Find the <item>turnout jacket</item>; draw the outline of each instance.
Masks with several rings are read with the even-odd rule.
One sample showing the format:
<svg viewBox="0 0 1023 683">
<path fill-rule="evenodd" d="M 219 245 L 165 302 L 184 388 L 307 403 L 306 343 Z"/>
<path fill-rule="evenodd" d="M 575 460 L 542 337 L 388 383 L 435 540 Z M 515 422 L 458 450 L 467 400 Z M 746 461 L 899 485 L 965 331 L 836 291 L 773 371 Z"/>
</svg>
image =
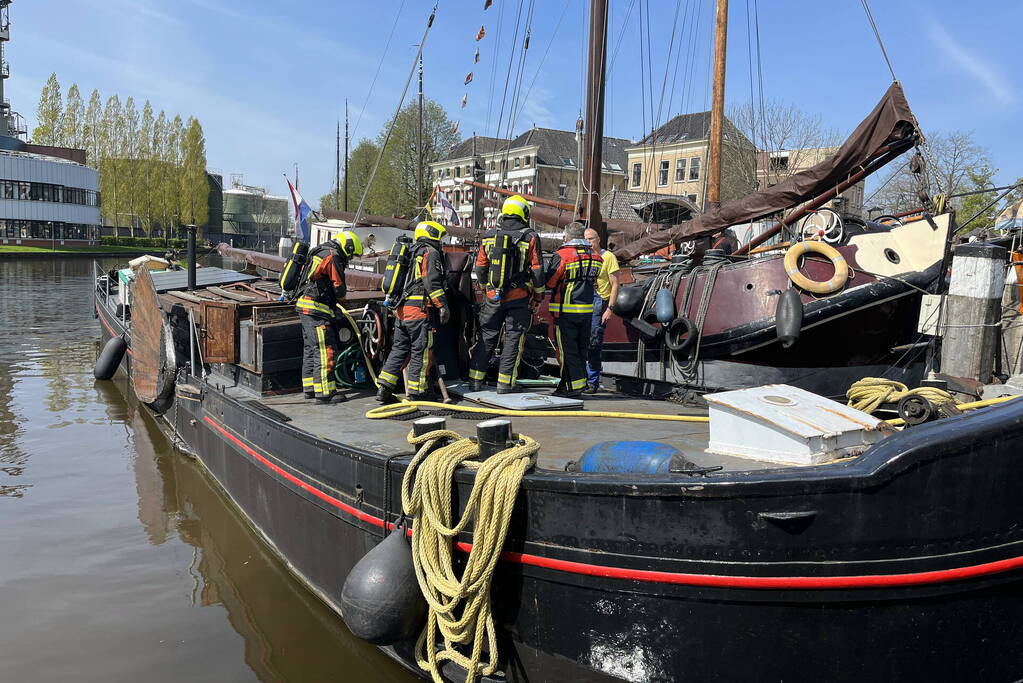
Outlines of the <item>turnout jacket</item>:
<svg viewBox="0 0 1023 683">
<path fill-rule="evenodd" d="M 473 271 L 481 287 L 486 288 L 489 277 L 490 260 L 489 255 L 499 231 L 529 231 L 517 244 L 519 251 L 518 261 L 523 270 L 514 276 L 511 283 L 502 294 L 502 301 L 510 301 L 524 299 L 537 292 L 543 293 L 544 287 L 544 277 L 540 241 L 538 236 L 527 223 L 517 216 L 501 216 L 497 227 L 487 230 L 484 234 L 477 255 Z"/>
<path fill-rule="evenodd" d="M 547 272 L 546 285 L 551 292 L 549 309 L 554 317 L 564 314 L 581 314 L 592 315 L 596 279 L 602 265 L 602 258 L 600 254 L 594 253 L 588 242 L 582 239 L 568 241 L 554 253 Z"/>
<path fill-rule="evenodd" d="M 397 319 L 404 321 L 426 319 L 430 308 L 440 309 L 448 306 L 444 286 L 447 274 L 447 267 L 442 251 L 429 240 L 421 240 L 415 244 L 409 271 L 409 279 L 404 290 L 404 299 L 396 314 Z"/>
<path fill-rule="evenodd" d="M 337 247 L 322 245 L 312 251 L 309 256 L 311 262 L 306 282 L 302 284 L 301 295 L 296 303 L 296 308 L 300 313 L 317 317 L 334 319 L 337 305 L 345 297 L 347 290 L 344 273 L 347 266 L 347 259 Z"/>
</svg>

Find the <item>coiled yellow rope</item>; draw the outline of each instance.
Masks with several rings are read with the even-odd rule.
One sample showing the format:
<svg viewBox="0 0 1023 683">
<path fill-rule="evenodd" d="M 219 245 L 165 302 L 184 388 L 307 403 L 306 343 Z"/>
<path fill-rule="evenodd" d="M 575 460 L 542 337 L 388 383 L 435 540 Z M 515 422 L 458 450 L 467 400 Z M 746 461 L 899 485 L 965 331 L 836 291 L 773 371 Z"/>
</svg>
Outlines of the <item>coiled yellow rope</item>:
<svg viewBox="0 0 1023 683">
<path fill-rule="evenodd" d="M 848 406 L 867 413 L 872 413 L 884 403 L 896 403 L 906 396 L 911 395 L 921 396 L 935 406 L 955 401 L 954 397 L 948 392 L 934 387 L 921 387 L 911 390 L 904 384 L 898 381 L 880 378 L 867 377 L 852 384 L 847 392 Z"/>
<path fill-rule="evenodd" d="M 496 632 L 490 605 L 490 589 L 494 568 L 501 553 L 522 477 L 535 463 L 540 444 L 527 436 L 517 435 L 518 443 L 482 461 L 473 459 L 480 453 L 478 444 L 450 430 L 437 430 L 418 437 L 408 434 L 408 443 L 420 446 L 403 479 L 402 502 L 405 514 L 413 517 L 412 552 L 418 582 L 429 607 L 427 623 L 416 645 L 416 662 L 437 683 L 441 683 L 440 666 L 445 660 L 453 661 L 467 671 L 466 683 L 495 672 L 498 662 Z M 460 466 L 476 472 L 473 488 L 461 519 L 452 525 L 452 498 L 455 472 Z M 454 568 L 453 551 L 457 536 L 473 521 L 473 544 L 460 577 Z M 431 452 L 432 447 L 442 440 L 452 441 Z M 438 633 L 444 646 L 438 650 Z"/>
</svg>

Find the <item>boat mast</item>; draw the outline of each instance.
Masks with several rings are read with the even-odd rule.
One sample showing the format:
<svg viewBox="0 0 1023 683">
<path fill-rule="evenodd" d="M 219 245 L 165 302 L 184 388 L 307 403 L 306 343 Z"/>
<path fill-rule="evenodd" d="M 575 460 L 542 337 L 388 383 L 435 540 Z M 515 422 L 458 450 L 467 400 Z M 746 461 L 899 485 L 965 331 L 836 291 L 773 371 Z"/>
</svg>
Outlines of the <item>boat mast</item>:
<svg viewBox="0 0 1023 683">
<path fill-rule="evenodd" d="M 423 163 L 424 159 L 423 150 L 423 106 L 424 102 L 423 87 L 423 62 L 420 56 L 418 68 L 418 108 L 417 131 L 417 145 L 416 150 L 417 157 L 416 174 L 416 208 L 419 209 L 419 205 L 423 200 L 423 189 L 422 185 L 423 173 Z"/>
<path fill-rule="evenodd" d="M 583 180 L 585 192 L 582 196 L 583 215 L 590 226 L 599 233 L 601 245 L 607 247 L 607 229 L 601 215 L 600 198 L 602 171 L 602 149 L 604 118 L 608 0 L 591 0 L 587 84 L 586 116 L 583 143 L 584 150 L 583 165 Z"/>
<path fill-rule="evenodd" d="M 340 184 L 341 180 L 340 141 L 340 122 L 338 120 L 336 130 L 336 145 L 335 154 L 336 174 L 335 197 L 335 209 L 340 211 Z"/>
<path fill-rule="evenodd" d="M 724 114 L 724 101 L 728 0 L 717 0 L 716 9 L 714 63 L 711 120 L 709 139 L 709 151 L 708 180 L 705 210 L 717 208 L 721 201 L 721 181 L 722 145 Z"/>
<path fill-rule="evenodd" d="M 345 171 L 344 180 L 344 210 L 349 211 L 348 194 L 348 179 L 349 147 L 349 126 L 348 105 L 348 101 L 346 97 L 345 106 L 345 136 L 344 167 Z"/>
</svg>

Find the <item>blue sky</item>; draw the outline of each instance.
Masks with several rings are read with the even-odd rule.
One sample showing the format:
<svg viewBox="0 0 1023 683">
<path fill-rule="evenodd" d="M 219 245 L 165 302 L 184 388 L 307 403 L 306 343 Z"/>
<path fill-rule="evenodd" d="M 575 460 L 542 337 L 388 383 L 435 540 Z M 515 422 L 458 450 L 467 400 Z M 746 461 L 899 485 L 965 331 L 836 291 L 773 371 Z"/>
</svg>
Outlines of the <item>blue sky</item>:
<svg viewBox="0 0 1023 683">
<path fill-rule="evenodd" d="M 348 97 L 354 137 L 373 137 L 395 108 L 432 3 L 421 0 L 263 2 L 259 0 L 16 0 L 11 6 L 10 77 L 6 95 L 33 126 L 39 90 L 52 70 L 65 88 L 76 81 L 86 98 L 91 90 L 151 100 L 155 108 L 199 117 L 205 128 L 209 167 L 225 174 L 244 173 L 246 181 L 285 195 L 282 174 L 300 166 L 302 192 L 314 205 L 333 183 L 334 130 Z M 1023 137 L 1020 133 L 1023 67 L 1018 51 L 1018 27 L 1023 24 L 1023 1 L 965 3 L 958 0 L 874 0 L 873 10 L 896 72 L 925 131 L 929 130 L 973 130 L 977 141 L 989 150 L 1003 182 L 1023 174 Z M 858 0 L 758 0 L 765 97 L 790 101 L 846 134 L 870 110 L 891 79 Z M 711 0 L 681 0 L 679 19 L 673 22 L 676 3 L 669 0 L 611 0 L 610 52 L 620 43 L 609 78 L 606 133 L 635 140 L 652 119 L 707 108 Z M 485 12 L 482 0 L 442 0 L 425 52 L 425 91 L 461 120 L 461 134 L 495 134 L 514 28 L 524 26 L 528 0 L 498 0 Z M 537 0 L 521 93 L 526 96 L 513 126 L 516 134 L 534 124 L 571 130 L 581 107 L 585 0 Z M 731 106 L 750 99 L 746 0 L 731 0 L 727 97 Z M 686 37 L 677 75 L 664 77 L 672 28 Z M 641 68 L 640 7 L 650 7 L 650 69 Z M 653 105 L 640 106 L 642 73 L 649 73 L 655 92 Z M 488 33 L 478 44 L 473 39 L 482 24 Z M 363 110 L 378 65 L 381 73 Z M 460 111 L 459 100 L 468 91 L 469 105 Z M 462 85 L 467 72 L 474 71 L 473 83 Z M 478 45 L 482 61 L 472 63 Z"/>
</svg>

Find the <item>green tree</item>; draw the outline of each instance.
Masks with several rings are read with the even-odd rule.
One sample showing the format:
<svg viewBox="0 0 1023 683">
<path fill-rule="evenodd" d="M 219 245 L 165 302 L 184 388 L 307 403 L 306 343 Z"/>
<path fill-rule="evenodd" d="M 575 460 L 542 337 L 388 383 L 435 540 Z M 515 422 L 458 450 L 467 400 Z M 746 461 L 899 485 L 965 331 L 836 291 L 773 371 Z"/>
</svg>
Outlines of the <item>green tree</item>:
<svg viewBox="0 0 1023 683">
<path fill-rule="evenodd" d="M 122 158 L 118 165 L 119 178 L 118 182 L 121 189 L 123 211 L 130 227 L 131 236 L 136 237 L 135 232 L 139 222 L 139 214 L 138 205 L 139 201 L 140 180 L 138 170 L 140 117 L 136 107 L 134 97 L 130 96 L 125 101 L 122 117 L 123 123 L 121 130 L 122 139 L 121 154 Z"/>
<path fill-rule="evenodd" d="M 103 112 L 101 99 L 98 90 L 94 89 L 91 94 L 85 111 L 83 131 L 83 144 L 87 152 L 87 163 L 94 168 L 98 168 L 101 158 L 101 142 L 103 135 Z"/>
<path fill-rule="evenodd" d="M 77 84 L 73 83 L 67 91 L 66 101 L 61 118 L 60 135 L 60 143 L 73 148 L 80 148 L 84 147 L 85 109 Z"/>
<path fill-rule="evenodd" d="M 165 127 L 164 139 L 162 144 L 161 171 L 159 182 L 159 200 L 160 212 L 166 224 L 167 231 L 172 233 L 175 226 L 180 225 L 181 207 L 180 195 L 181 175 L 180 147 L 183 133 L 183 124 L 180 115 L 176 115 Z"/>
<path fill-rule="evenodd" d="M 60 86 L 54 71 L 49 77 L 41 92 L 40 98 L 37 108 L 37 125 L 32 134 L 33 141 L 38 144 L 51 145 L 58 144 L 61 131 L 62 104 Z"/>
<path fill-rule="evenodd" d="M 370 174 L 379 154 L 379 147 L 369 139 L 362 139 L 351 153 L 343 178 L 347 176 L 349 187 L 349 209 L 355 212 L 365 191 Z M 372 191 L 367 196 L 363 212 L 377 215 L 389 213 L 393 204 L 389 195 L 389 181 L 387 169 L 383 163 L 374 180 Z M 333 193 L 321 197 L 321 208 L 329 208 L 333 206 Z"/>
<path fill-rule="evenodd" d="M 204 135 L 199 121 L 190 116 L 184 132 L 181 145 L 181 187 L 182 209 L 181 219 L 184 224 L 206 225 L 208 221 L 208 185 L 206 175 L 206 159 Z"/>
<path fill-rule="evenodd" d="M 461 138 L 452 131 L 454 123 L 440 104 L 431 99 L 426 99 L 423 109 L 423 148 L 418 148 L 418 103 L 410 103 L 401 109 L 394 120 L 394 126 L 373 185 L 374 195 L 379 183 L 384 182 L 389 189 L 385 196 L 375 197 L 374 205 L 380 210 L 373 213 L 415 216 L 431 192 L 431 184 L 428 172 L 428 165 L 444 156 Z M 387 132 L 386 128 L 377 135 L 376 146 L 383 145 Z M 419 181 L 423 195 L 416 197 L 417 175 L 419 169 L 423 169 Z"/>
<path fill-rule="evenodd" d="M 155 214 L 155 196 L 153 138 L 153 134 L 155 122 L 152 105 L 147 99 L 144 104 L 139 124 L 136 171 L 136 175 L 139 181 L 137 191 L 138 198 L 137 208 L 143 230 L 147 237 L 151 236 L 153 231 Z"/>
<path fill-rule="evenodd" d="M 119 192 L 118 182 L 123 150 L 123 129 L 124 125 L 121 102 L 116 94 L 108 98 L 103 110 L 100 159 L 99 164 L 101 193 L 103 198 L 102 207 L 103 218 L 111 225 L 116 226 L 120 225 L 118 214 L 122 212 L 123 192 Z"/>
</svg>

